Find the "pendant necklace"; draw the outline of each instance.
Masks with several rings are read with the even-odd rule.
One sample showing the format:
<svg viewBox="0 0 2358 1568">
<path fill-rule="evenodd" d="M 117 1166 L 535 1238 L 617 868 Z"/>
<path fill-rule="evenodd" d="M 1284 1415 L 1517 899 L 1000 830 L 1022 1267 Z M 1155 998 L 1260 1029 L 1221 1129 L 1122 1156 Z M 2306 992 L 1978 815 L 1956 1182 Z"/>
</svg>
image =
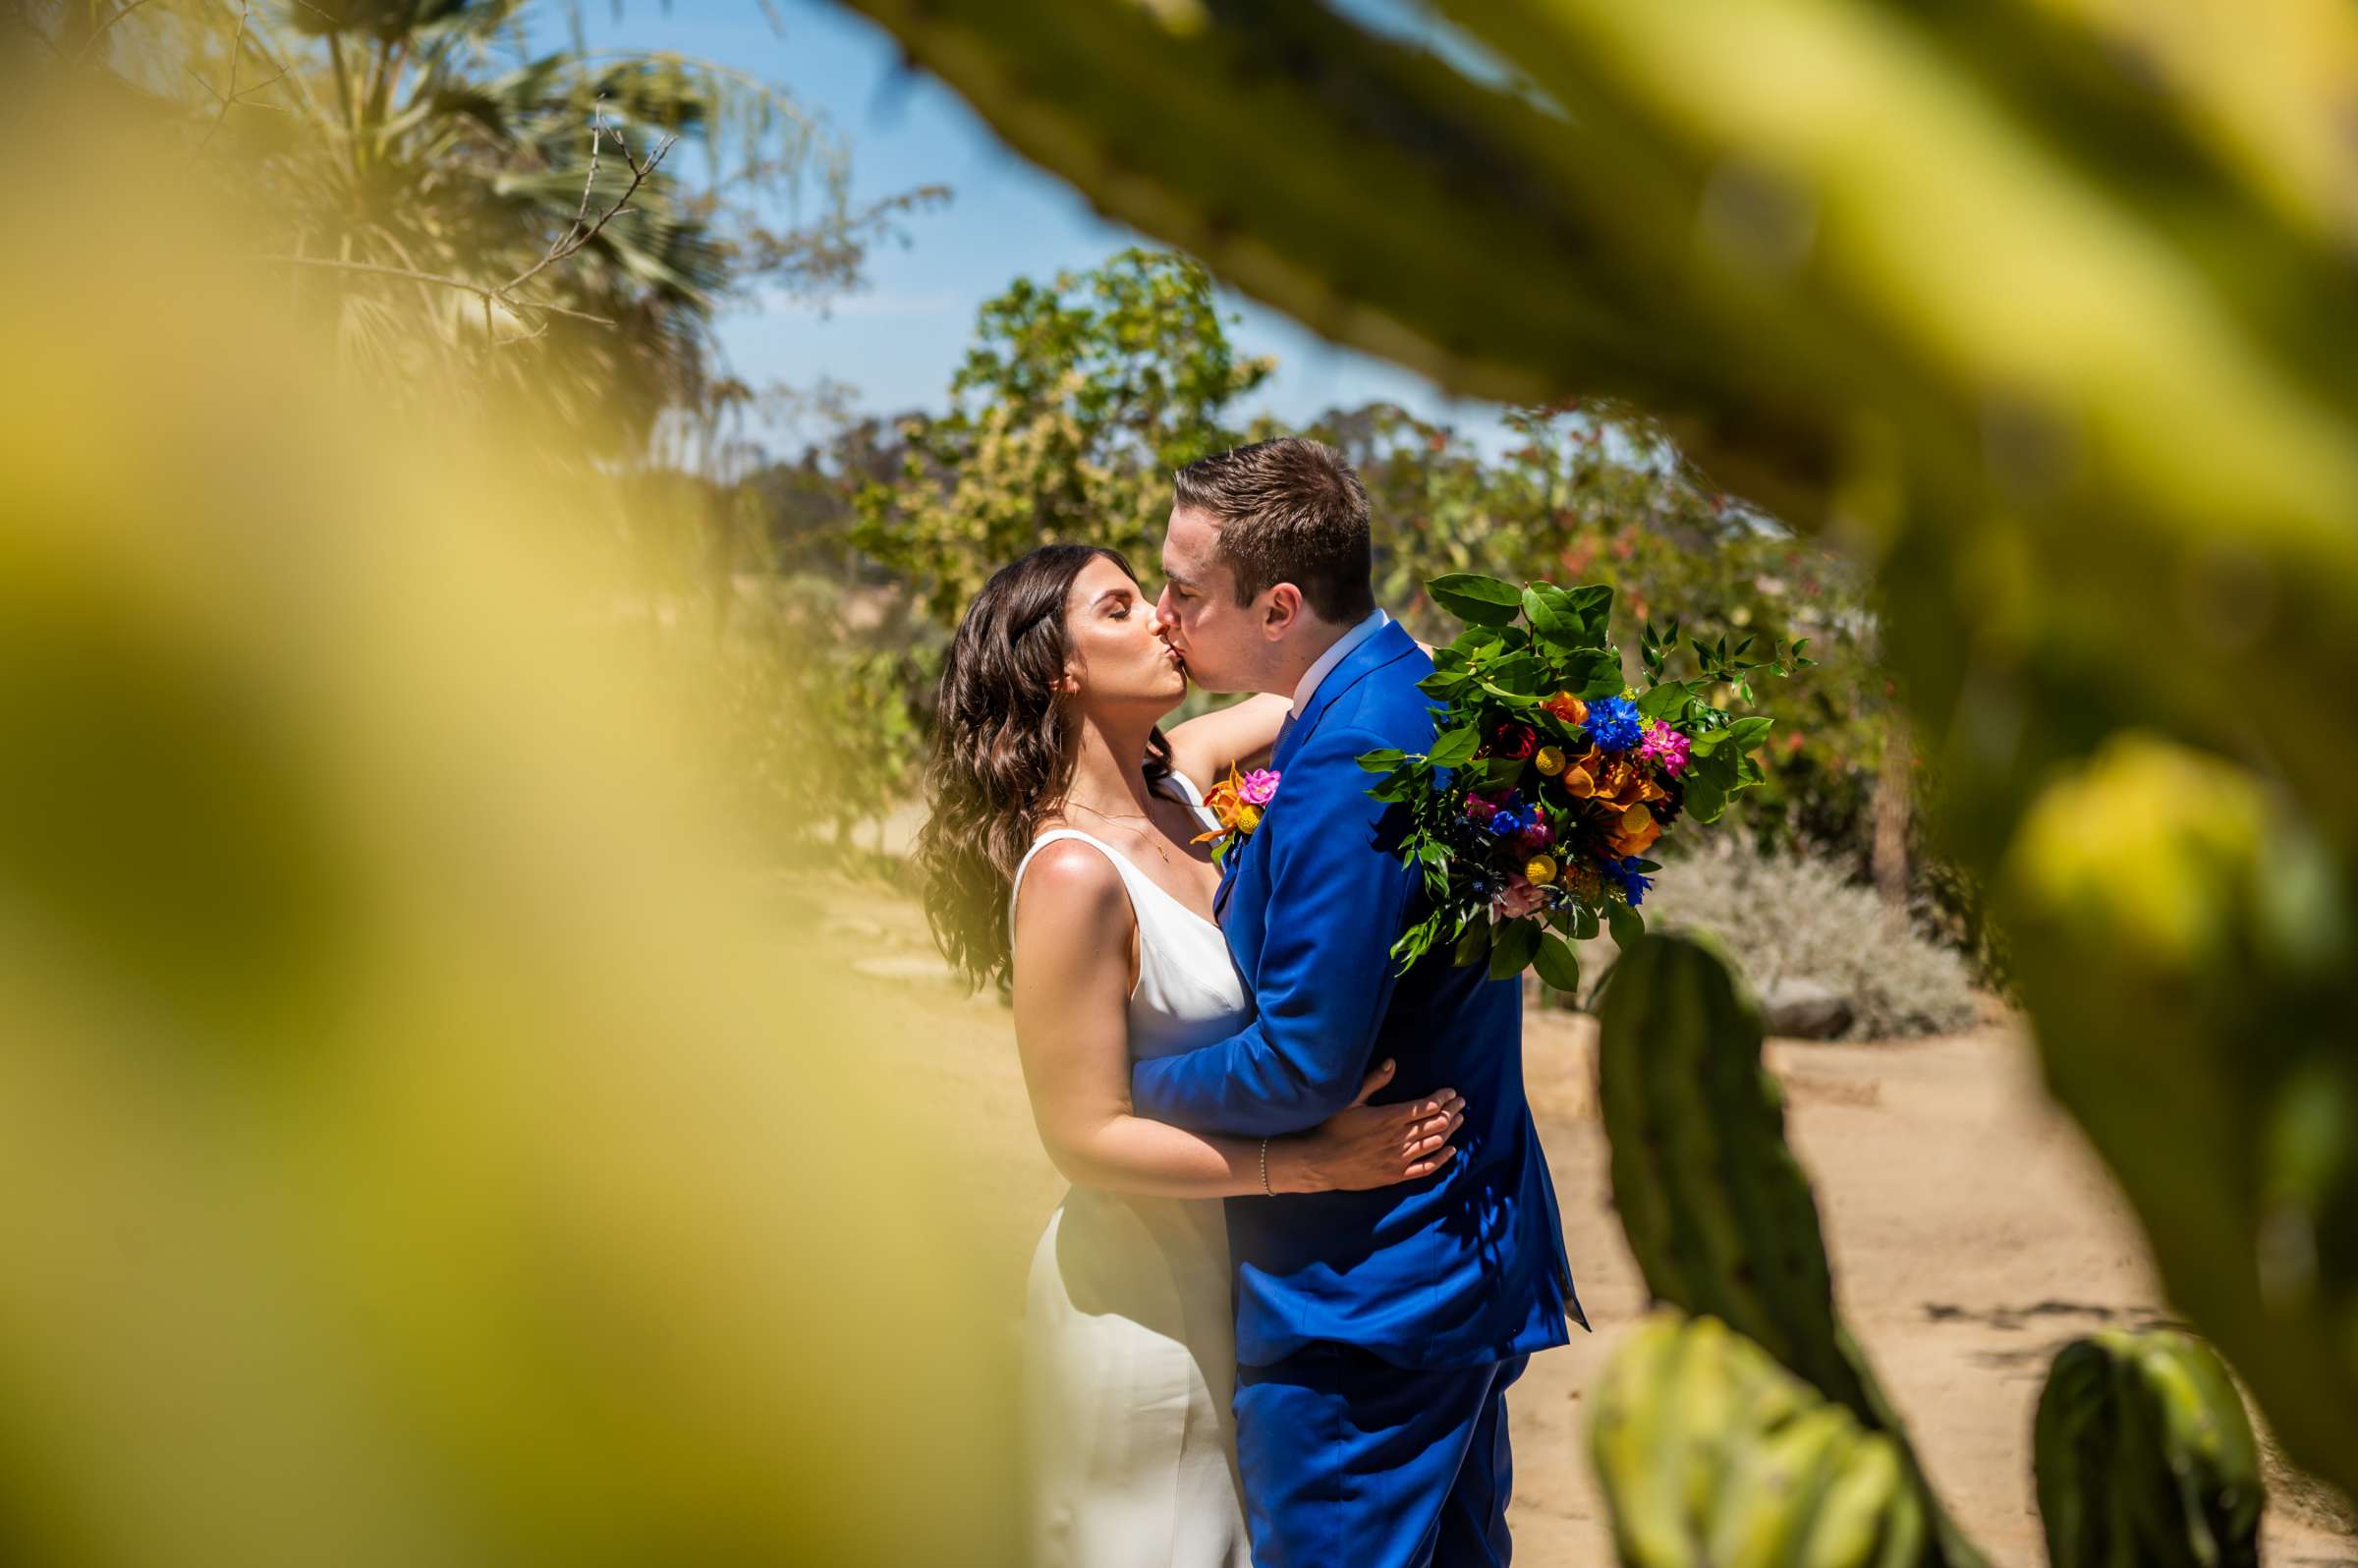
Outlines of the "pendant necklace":
<svg viewBox="0 0 2358 1568">
<path fill-rule="evenodd" d="M 1068 808 L 1082 810 L 1109 821 L 1132 820 L 1147 823 L 1151 827 L 1151 818 L 1143 813 L 1109 813 L 1081 802 L 1066 802 Z M 1170 864 L 1162 843 L 1161 835 L 1150 831 L 1145 833 L 1150 846 L 1166 866 Z"/>
</svg>

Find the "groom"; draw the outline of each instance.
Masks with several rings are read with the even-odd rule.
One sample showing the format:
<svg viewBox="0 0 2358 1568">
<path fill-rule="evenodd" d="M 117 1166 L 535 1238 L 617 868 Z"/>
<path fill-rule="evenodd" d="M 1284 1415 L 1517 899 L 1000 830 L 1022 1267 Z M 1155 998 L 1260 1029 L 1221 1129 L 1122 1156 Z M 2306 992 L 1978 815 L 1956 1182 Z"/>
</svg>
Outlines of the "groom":
<svg viewBox="0 0 2358 1568">
<path fill-rule="evenodd" d="M 1213 691 L 1287 694 L 1294 705 L 1271 759 L 1280 781 L 1257 830 L 1226 856 L 1218 903 L 1229 948 L 1256 1003 L 1257 1020 L 1239 1034 L 1193 1051 L 1137 1063 L 1133 1087 L 1137 1112 L 1201 1132 L 1262 1138 L 1306 1130 L 1349 1103 L 1372 1065 L 1397 1061 L 1387 1099 L 1454 1086 L 1467 1099 L 1456 1158 L 1432 1177 L 1378 1190 L 1230 1200 L 1227 1216 L 1236 1269 L 1239 1452 L 1258 1568 L 1460 1568 L 1508 1563 L 1511 1468 L 1504 1395 L 1533 1351 L 1565 1343 L 1581 1314 L 1522 1077 L 1520 984 L 1433 954 L 1400 977 L 1387 949 L 1420 915 L 1421 878 L 1392 853 L 1392 824 L 1354 758 L 1371 750 L 1430 751 L 1436 733 L 1432 702 L 1417 688 L 1432 664 L 1374 601 L 1368 504 L 1357 475 L 1330 447 L 1286 437 L 1210 456 L 1180 471 L 1162 557 L 1167 582 L 1157 612 L 1193 678 Z"/>
</svg>

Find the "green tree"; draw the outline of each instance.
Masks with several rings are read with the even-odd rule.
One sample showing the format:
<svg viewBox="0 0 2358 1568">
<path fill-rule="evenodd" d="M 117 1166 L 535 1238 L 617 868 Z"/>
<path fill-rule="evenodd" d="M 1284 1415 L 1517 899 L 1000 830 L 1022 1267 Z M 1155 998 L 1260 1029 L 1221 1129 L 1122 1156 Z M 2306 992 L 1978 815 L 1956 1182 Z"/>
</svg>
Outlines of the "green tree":
<svg viewBox="0 0 2358 1568">
<path fill-rule="evenodd" d="M 437 399 L 462 384 L 501 386 L 609 453 L 637 451 L 662 412 L 728 401 L 711 325 L 717 307 L 756 288 L 823 295 L 857 283 L 869 245 L 946 193 L 928 186 L 863 205 L 850 199 L 848 144 L 783 89 L 717 63 L 657 51 L 588 52 L 538 43 L 569 30 L 559 0 L 11 0 L 16 22 L 62 63 L 104 75 L 121 95 L 183 123 L 190 169 L 252 208 L 255 246 L 346 353 L 348 365 L 391 396 L 411 387 Z"/>
<path fill-rule="evenodd" d="M 1519 441 L 1493 460 L 1451 431 L 1388 404 L 1329 413 L 1307 429 L 1340 448 L 1361 472 L 1376 519 L 1377 596 L 1428 637 L 1454 636 L 1456 622 L 1423 602 L 1422 584 L 1437 575 L 1466 571 L 1613 587 L 1615 641 L 1635 651 L 1649 623 L 1705 639 L 1757 637 L 1761 646 L 1806 640 L 1820 666 L 1808 680 L 1757 687 L 1748 705 L 1776 718 L 1775 743 L 1762 756 L 1769 782 L 1737 810 L 1764 843 L 1827 855 L 1867 868 L 1872 856 L 1873 807 L 1890 740 L 1893 704 L 1865 576 L 1845 555 L 1726 495 L 1688 463 L 1660 425 L 1622 406 L 1567 404 L 1510 412 L 1506 420 Z"/>
<path fill-rule="evenodd" d="M 870 484 L 860 495 L 856 543 L 908 583 L 935 621 L 952 625 L 992 570 L 1040 542 L 1084 540 L 1124 550 L 1146 571 L 1167 508 L 1169 471 L 1240 439 L 1221 420 L 1231 402 L 1265 380 L 1273 361 L 1239 357 L 1230 345 L 1208 274 L 1175 253 L 1131 250 L 1082 274 L 1061 274 L 1046 286 L 1024 278 L 982 308 L 973 345 L 950 384 L 951 411 L 944 419 L 909 420 L 903 467 L 894 482 Z"/>
</svg>

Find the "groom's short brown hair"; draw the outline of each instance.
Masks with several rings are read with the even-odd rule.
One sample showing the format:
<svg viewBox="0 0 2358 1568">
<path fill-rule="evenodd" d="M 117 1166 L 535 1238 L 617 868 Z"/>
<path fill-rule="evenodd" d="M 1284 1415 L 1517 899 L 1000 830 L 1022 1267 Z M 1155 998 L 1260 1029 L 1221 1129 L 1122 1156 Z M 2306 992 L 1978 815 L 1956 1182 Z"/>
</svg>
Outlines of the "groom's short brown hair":
<svg viewBox="0 0 2358 1568">
<path fill-rule="evenodd" d="M 1284 436 L 1211 455 L 1179 470 L 1174 479 L 1177 504 L 1207 513 L 1220 522 L 1218 553 L 1234 573 L 1238 604 L 1245 604 L 1278 582 L 1295 584 L 1319 619 L 1348 626 L 1374 610 L 1369 504 L 1361 480 L 1340 453 L 1319 441 Z"/>
</svg>

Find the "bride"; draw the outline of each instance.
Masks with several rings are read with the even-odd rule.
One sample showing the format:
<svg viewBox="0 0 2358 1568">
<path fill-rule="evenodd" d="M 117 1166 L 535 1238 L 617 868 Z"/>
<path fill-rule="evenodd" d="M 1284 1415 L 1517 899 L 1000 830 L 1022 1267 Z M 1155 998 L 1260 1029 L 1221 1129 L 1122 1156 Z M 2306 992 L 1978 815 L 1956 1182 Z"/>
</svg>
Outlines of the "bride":
<svg viewBox="0 0 2358 1568">
<path fill-rule="evenodd" d="M 1038 1130 L 1054 1164 L 1074 1184 L 1040 1239 L 1031 1270 L 1025 1335 L 1024 1428 L 1032 1490 L 1031 1561 L 1040 1568 L 1249 1568 L 1250 1552 L 1234 1456 L 1231 1276 L 1220 1199 L 1378 1187 L 1431 1174 L 1449 1159 L 1463 1102 L 1448 1090 L 1407 1105 L 1367 1106 L 1393 1064 L 1371 1073 L 1356 1103 L 1310 1133 L 1267 1141 L 1203 1137 L 1131 1114 L 1130 1062 L 1188 1049 L 1236 1032 L 1253 1014 L 1211 911 L 1218 875 L 1196 836 L 1215 825 L 1202 804 L 1211 778 L 1272 744 L 1288 703 L 1266 696 L 1180 724 L 1166 737 L 1156 725 L 1186 695 L 1187 677 L 1124 557 L 1107 549 L 1062 543 L 1039 548 L 998 571 L 967 610 L 946 659 L 928 783 L 932 809 L 916 848 L 929 922 L 943 950 L 974 983 L 1011 984 L 1017 1043 Z"/>
</svg>

